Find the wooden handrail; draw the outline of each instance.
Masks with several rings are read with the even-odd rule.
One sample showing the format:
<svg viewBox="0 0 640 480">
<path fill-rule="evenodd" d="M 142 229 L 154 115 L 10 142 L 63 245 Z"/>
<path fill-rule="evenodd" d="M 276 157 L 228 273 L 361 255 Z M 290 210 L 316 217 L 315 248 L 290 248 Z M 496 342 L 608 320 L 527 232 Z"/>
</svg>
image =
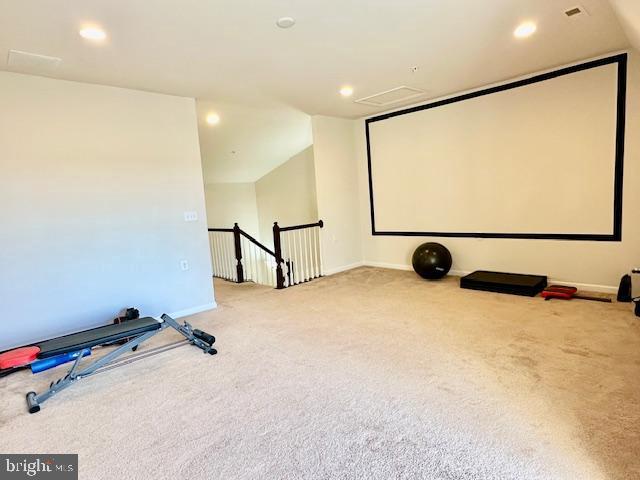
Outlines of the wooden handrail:
<svg viewBox="0 0 640 480">
<path fill-rule="evenodd" d="M 237 227 L 240 235 L 244 236 L 246 238 L 251 242 L 275 258 L 275 253 L 270 249 L 256 239 L 252 236 L 243 230 L 241 228 Z M 236 232 L 235 227 L 231 229 L 227 228 L 208 228 L 208 232 L 217 232 L 232 233 Z"/>
<path fill-rule="evenodd" d="M 313 223 L 305 224 L 286 227 L 280 227 L 279 231 L 289 231 L 308 228 L 318 227 L 323 228 L 323 224 L 324 224 L 322 220 L 317 221 L 319 222 Z"/>
<path fill-rule="evenodd" d="M 254 244 L 263 250 L 267 253 L 274 257 L 276 256 L 274 252 L 247 233 L 242 230 L 240 230 L 240 234 L 242 235 Z"/>
</svg>

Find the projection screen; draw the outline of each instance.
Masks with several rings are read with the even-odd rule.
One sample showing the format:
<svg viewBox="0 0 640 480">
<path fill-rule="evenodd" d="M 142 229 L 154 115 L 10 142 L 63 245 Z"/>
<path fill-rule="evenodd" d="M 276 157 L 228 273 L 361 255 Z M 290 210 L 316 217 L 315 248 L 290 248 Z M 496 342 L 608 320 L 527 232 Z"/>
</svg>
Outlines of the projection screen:
<svg viewBox="0 0 640 480">
<path fill-rule="evenodd" d="M 627 57 L 624 53 L 455 97 L 367 119 L 366 128 L 372 231 L 373 235 L 398 235 L 619 241 L 621 237 L 622 205 L 622 186 Z"/>
</svg>

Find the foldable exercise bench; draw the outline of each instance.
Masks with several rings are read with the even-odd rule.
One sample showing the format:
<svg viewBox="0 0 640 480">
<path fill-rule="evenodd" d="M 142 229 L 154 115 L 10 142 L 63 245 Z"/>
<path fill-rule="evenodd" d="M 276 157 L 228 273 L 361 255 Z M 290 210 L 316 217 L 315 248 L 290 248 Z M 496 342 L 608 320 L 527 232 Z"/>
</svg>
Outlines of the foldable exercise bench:
<svg viewBox="0 0 640 480">
<path fill-rule="evenodd" d="M 37 356 L 38 360 L 76 352 L 83 352 L 94 347 L 120 341 L 126 342 L 87 366 L 80 368 L 80 363 L 84 355 L 80 354 L 76 357 L 70 369 L 66 375 L 55 382 L 52 382 L 47 390 L 41 393 L 29 392 L 26 396 L 29 413 L 39 412 L 42 403 L 57 393 L 82 379 L 97 373 L 124 365 L 188 343 L 193 345 L 212 355 L 217 353 L 216 349 L 212 346 L 215 341 L 214 336 L 192 327 L 186 322 L 182 326 L 168 315 L 163 314 L 160 321 L 150 317 L 141 318 L 117 324 L 100 327 L 48 340 L 36 345 L 39 350 Z M 182 334 L 186 339 L 167 345 L 158 347 L 116 360 L 125 353 L 133 350 L 139 345 L 166 328 L 172 328 Z"/>
</svg>

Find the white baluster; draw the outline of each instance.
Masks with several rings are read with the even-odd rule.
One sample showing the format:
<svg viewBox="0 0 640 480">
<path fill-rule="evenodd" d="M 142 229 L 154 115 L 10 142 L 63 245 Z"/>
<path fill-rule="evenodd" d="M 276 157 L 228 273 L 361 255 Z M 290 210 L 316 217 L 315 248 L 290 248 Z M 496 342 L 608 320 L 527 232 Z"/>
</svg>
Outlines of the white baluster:
<svg viewBox="0 0 640 480">
<path fill-rule="evenodd" d="M 318 227 L 314 227 L 314 252 L 316 271 L 316 276 L 319 277 L 321 276 L 320 262 L 319 251 L 319 242 L 320 228 Z"/>
<path fill-rule="evenodd" d="M 254 281 L 257 285 L 258 284 L 260 279 L 259 264 L 259 253 L 255 245 L 255 244 L 252 243 L 253 262 L 254 264 L 254 273 L 255 277 Z"/>
<path fill-rule="evenodd" d="M 320 269 L 320 276 L 324 275 L 324 269 L 322 251 L 322 239 L 321 230 L 319 226 L 318 231 L 318 253 Z"/>
<path fill-rule="evenodd" d="M 296 230 L 291 231 L 293 241 L 294 249 L 294 265 L 296 281 L 295 284 L 302 283 L 303 279 L 299 257 L 299 237 Z"/>
<path fill-rule="evenodd" d="M 244 240 L 246 241 L 247 249 L 247 259 L 249 276 L 251 280 L 251 281 L 255 281 L 254 277 L 253 266 L 253 258 L 252 245 L 250 241 L 248 240 Z"/>
<path fill-rule="evenodd" d="M 222 257 L 221 247 L 220 240 L 220 236 L 219 232 L 215 232 L 215 236 L 214 237 L 216 253 L 217 269 L 216 273 L 218 277 L 223 278 L 222 263 L 221 259 Z"/>
<path fill-rule="evenodd" d="M 301 239 L 301 260 L 304 267 L 304 277 L 306 283 L 311 278 L 310 265 L 308 259 L 308 241 L 306 231 L 306 229 L 299 229 L 299 235 Z"/>
<path fill-rule="evenodd" d="M 212 273 L 215 272 L 215 266 L 213 258 L 213 246 L 211 242 L 211 232 L 207 232 L 207 240 L 209 240 L 209 254 L 211 257 L 211 269 Z"/>
<path fill-rule="evenodd" d="M 221 264 L 221 250 L 219 232 L 214 232 L 214 239 L 216 255 L 216 274 L 219 278 L 223 278 L 223 274 Z"/>
<path fill-rule="evenodd" d="M 215 275 L 216 270 L 215 261 L 215 248 L 213 232 L 209 232 L 209 237 L 211 253 L 212 261 L 212 266 L 214 277 Z"/>
<path fill-rule="evenodd" d="M 259 283 L 258 257 L 258 253 L 255 245 L 252 242 L 252 248 L 254 276 L 254 283 Z"/>
<path fill-rule="evenodd" d="M 254 247 L 252 243 L 248 239 L 247 241 L 249 258 L 250 264 L 251 278 L 252 282 L 256 282 L 255 266 L 255 262 Z"/>
<path fill-rule="evenodd" d="M 306 242 L 304 229 L 298 229 L 298 235 L 300 239 L 301 251 L 301 260 L 303 267 L 304 282 L 308 281 L 309 275 L 308 277 L 308 272 L 306 260 Z"/>
<path fill-rule="evenodd" d="M 257 254 L 254 243 L 251 243 L 252 261 L 253 275 L 253 279 L 254 283 L 258 283 L 259 279 L 258 280 L 257 259 Z"/>
<path fill-rule="evenodd" d="M 223 277 L 228 280 L 229 279 L 228 260 L 227 243 L 225 234 L 221 232 L 221 235 L 220 239 L 221 243 L 222 259 L 223 263 L 222 265 Z"/>
<path fill-rule="evenodd" d="M 213 275 L 215 276 L 216 267 L 215 264 L 215 252 L 213 240 L 213 233 L 215 232 L 208 232 L 210 248 L 212 261 L 212 265 Z"/>
<path fill-rule="evenodd" d="M 227 258 L 227 264 L 228 276 L 230 280 L 234 280 L 233 264 L 234 262 L 233 258 L 234 258 L 232 247 L 232 234 L 227 234 L 225 237 L 226 243 L 225 241 L 226 246 Z"/>
<path fill-rule="evenodd" d="M 253 257 L 253 246 L 251 242 L 247 239 L 245 239 L 245 240 L 247 247 L 247 253 L 249 269 L 249 273 L 251 280 L 251 281 L 255 282 L 254 264 Z"/>
<path fill-rule="evenodd" d="M 248 259 L 248 252 L 246 242 L 247 244 L 246 240 L 243 235 L 242 237 L 241 235 L 240 239 L 242 254 L 242 260 L 244 279 L 246 281 L 248 281 L 250 276 L 248 265 L 249 264 Z"/>
<path fill-rule="evenodd" d="M 313 228 L 308 229 L 309 241 L 309 253 L 311 265 L 312 274 L 312 278 L 317 278 L 317 272 L 315 258 L 315 235 L 314 231 L 315 227 L 311 227 Z"/>
<path fill-rule="evenodd" d="M 264 257 L 262 249 L 258 248 L 259 264 L 259 274 L 260 280 L 259 284 L 264 285 Z"/>
<path fill-rule="evenodd" d="M 308 229 L 304 229 L 305 243 L 305 255 L 307 264 L 308 272 L 308 276 L 310 280 L 314 278 L 312 267 L 311 258 L 311 243 L 309 234 L 311 229 L 307 228 Z"/>
<path fill-rule="evenodd" d="M 235 246 L 233 234 L 228 234 L 227 239 L 228 244 L 229 260 L 229 266 L 231 278 L 234 282 L 236 279 L 236 265 L 237 261 L 235 259 Z"/>
<path fill-rule="evenodd" d="M 306 282 L 308 278 L 307 276 L 306 267 L 304 259 L 304 238 L 302 234 L 302 230 L 297 230 L 297 234 L 299 242 L 299 249 L 301 269 L 301 278 L 303 282 Z"/>
</svg>

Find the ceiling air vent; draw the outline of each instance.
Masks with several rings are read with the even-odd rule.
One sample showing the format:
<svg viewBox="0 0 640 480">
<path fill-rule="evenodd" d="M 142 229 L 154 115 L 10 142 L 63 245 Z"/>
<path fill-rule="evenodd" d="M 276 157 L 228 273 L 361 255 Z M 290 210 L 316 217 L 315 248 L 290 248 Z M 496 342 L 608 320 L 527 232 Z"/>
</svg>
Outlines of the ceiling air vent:
<svg viewBox="0 0 640 480">
<path fill-rule="evenodd" d="M 406 86 L 401 86 L 389 90 L 372 95 L 356 100 L 355 103 L 379 107 L 386 106 L 402 102 L 424 95 L 426 91 Z"/>
<path fill-rule="evenodd" d="M 587 14 L 588 14 L 586 10 L 581 6 L 575 6 L 573 7 L 568 9 L 564 11 L 564 13 L 567 17 L 571 18 L 582 15 Z"/>
<path fill-rule="evenodd" d="M 8 66 L 13 70 L 43 73 L 50 72 L 56 69 L 61 62 L 60 58 L 26 52 L 15 50 L 9 50 L 7 62 Z"/>
</svg>

